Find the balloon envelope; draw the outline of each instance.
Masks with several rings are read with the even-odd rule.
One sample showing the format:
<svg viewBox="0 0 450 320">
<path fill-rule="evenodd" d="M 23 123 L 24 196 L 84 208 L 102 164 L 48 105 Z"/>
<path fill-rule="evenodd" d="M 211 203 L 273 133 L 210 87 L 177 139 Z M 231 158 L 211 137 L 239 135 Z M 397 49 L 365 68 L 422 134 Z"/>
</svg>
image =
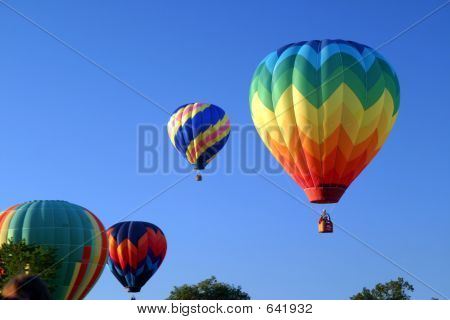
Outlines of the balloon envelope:
<svg viewBox="0 0 450 320">
<path fill-rule="evenodd" d="M 269 54 L 258 66 L 253 77 L 250 90 L 250 105 L 254 124 L 262 140 L 273 155 L 289 174 L 304 190 L 310 201 L 316 203 L 333 203 L 338 201 L 351 183 L 369 163 L 381 148 L 393 126 L 398 115 L 399 103 L 399 84 L 395 73 L 387 61 L 378 53 L 369 47 L 355 42 L 340 40 L 315 40 L 289 44 Z"/>
<path fill-rule="evenodd" d="M 195 169 L 202 170 L 217 154 L 223 147 L 228 139 L 230 131 L 230 122 L 224 110 L 214 104 L 197 103 L 182 105 L 173 113 L 168 123 L 168 133 L 171 141 L 174 146 L 187 160 Z"/>
<path fill-rule="evenodd" d="M 60 262 L 56 278 L 52 283 L 56 288 L 52 294 L 52 299 L 83 299 L 94 285 L 101 274 L 105 265 L 107 254 L 107 245 L 104 227 L 97 217 L 90 211 L 80 206 L 65 201 L 39 200 L 16 205 L 8 209 L 0 215 L 0 245 L 10 240 L 17 241 L 23 240 L 27 243 L 51 247 L 56 249 L 57 257 Z"/>
<path fill-rule="evenodd" d="M 157 271 L 164 259 L 166 253 L 167 247 L 166 239 L 162 231 L 156 226 L 148 222 L 134 221 L 127 221 L 118 223 L 109 228 L 107 232 L 109 247 L 108 265 L 111 271 L 121 284 L 131 292 L 139 292 L 141 288 L 153 275 Z"/>
</svg>

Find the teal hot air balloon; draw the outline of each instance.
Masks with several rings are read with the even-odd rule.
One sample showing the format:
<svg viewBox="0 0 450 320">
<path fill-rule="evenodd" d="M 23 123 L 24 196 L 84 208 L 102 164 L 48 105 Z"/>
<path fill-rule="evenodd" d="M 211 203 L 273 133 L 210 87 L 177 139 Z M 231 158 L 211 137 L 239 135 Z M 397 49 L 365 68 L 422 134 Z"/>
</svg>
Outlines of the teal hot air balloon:
<svg viewBox="0 0 450 320">
<path fill-rule="evenodd" d="M 23 240 L 28 243 L 51 247 L 56 249 L 57 257 L 61 262 L 53 285 L 56 289 L 52 293 L 52 299 L 83 299 L 93 286 L 103 271 L 107 256 L 107 244 L 105 231 L 103 225 L 93 213 L 83 207 L 64 201 L 43 200 L 45 201 L 32 201 L 10 207 L 0 215 L 0 245 L 9 240 L 18 241 Z"/>
<path fill-rule="evenodd" d="M 214 104 L 200 103 L 189 103 L 181 106 L 174 111 L 168 123 L 168 132 L 170 140 L 174 146 L 196 170 L 203 170 L 224 146 L 229 138 L 230 130 L 230 121 L 224 110 Z M 201 175 L 197 174 L 197 181 L 201 180 Z"/>
</svg>

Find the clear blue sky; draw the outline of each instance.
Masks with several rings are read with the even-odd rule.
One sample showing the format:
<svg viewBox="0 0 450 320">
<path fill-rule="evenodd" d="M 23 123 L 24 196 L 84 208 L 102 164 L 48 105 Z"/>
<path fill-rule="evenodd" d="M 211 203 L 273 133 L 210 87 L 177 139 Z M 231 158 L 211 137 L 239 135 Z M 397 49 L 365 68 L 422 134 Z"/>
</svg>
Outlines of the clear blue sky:
<svg viewBox="0 0 450 320">
<path fill-rule="evenodd" d="M 376 48 L 415 22 L 445 1 L 306 1 L 127 1 L 28 1 L 8 0 L 10 5 L 169 110 L 190 101 L 208 101 L 224 107 L 235 125 L 251 124 L 248 100 L 249 81 L 257 64 L 269 52 L 288 43 L 307 39 L 339 38 L 355 40 Z M 137 132 L 139 124 L 165 125 L 167 115 L 4 6 L 0 4 L 0 162 L 0 209 L 31 199 L 63 199 L 90 208 L 107 227 L 184 176 L 180 173 L 138 174 Z M 363 287 L 402 276 L 416 286 L 415 299 L 426 299 L 439 296 L 340 230 L 331 236 L 318 235 L 316 227 L 317 217 L 311 211 L 257 175 L 243 174 L 238 167 L 242 151 L 241 141 L 233 137 L 229 142 L 233 146 L 219 157 L 219 171 L 206 176 L 203 184 L 196 184 L 191 176 L 132 215 L 130 219 L 151 221 L 165 230 L 169 245 L 167 257 L 161 268 L 143 290 L 141 298 L 164 299 L 174 285 L 193 283 L 213 275 L 224 281 L 241 285 L 254 299 L 345 299 Z M 401 101 L 398 121 L 382 151 L 351 186 L 332 214 L 336 222 L 445 295 L 450 296 L 450 218 L 448 204 L 450 193 L 450 126 L 450 41 L 450 6 L 379 50 L 398 72 L 401 88 Z M 106 269 L 88 299 L 125 299 L 130 298 Z M 269 178 L 301 199 L 306 200 L 302 190 L 284 173 Z M 233 174 L 225 174 L 221 165 L 227 152 L 233 153 Z"/>
</svg>

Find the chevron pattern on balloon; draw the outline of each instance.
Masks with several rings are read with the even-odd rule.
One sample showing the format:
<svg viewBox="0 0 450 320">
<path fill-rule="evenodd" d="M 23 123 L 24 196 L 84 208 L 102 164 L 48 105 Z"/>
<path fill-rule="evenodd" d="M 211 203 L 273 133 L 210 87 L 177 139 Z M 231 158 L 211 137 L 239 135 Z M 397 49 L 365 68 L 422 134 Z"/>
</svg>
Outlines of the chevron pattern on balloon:
<svg viewBox="0 0 450 320">
<path fill-rule="evenodd" d="M 163 260 L 165 254 L 164 237 L 160 232 L 156 232 L 152 229 L 148 228 L 146 233 L 140 237 L 136 243 L 129 239 L 124 240 L 118 244 L 114 238 L 110 239 L 109 246 L 110 257 L 112 261 L 120 266 L 122 270 L 135 270 L 139 268 L 141 264 L 146 263 L 146 258 L 149 257 L 151 261 Z"/>
<path fill-rule="evenodd" d="M 395 72 L 381 55 L 369 47 L 355 42 L 340 40 L 316 40 L 291 44 L 269 54 L 259 65 L 254 74 L 250 89 L 250 103 L 254 124 L 263 141 L 275 157 L 297 183 L 305 189 L 328 186 L 341 188 L 344 192 L 349 185 L 370 162 L 384 143 L 397 118 L 399 105 L 399 84 Z"/>
<path fill-rule="evenodd" d="M 165 257 L 167 246 L 165 236 L 159 228 L 151 223 L 130 221 L 119 223 L 111 227 L 107 232 L 107 236 L 109 247 L 109 254 L 107 262 L 111 271 L 114 275 L 122 284 L 131 291 L 136 292 L 150 279 L 160 266 Z"/>
</svg>

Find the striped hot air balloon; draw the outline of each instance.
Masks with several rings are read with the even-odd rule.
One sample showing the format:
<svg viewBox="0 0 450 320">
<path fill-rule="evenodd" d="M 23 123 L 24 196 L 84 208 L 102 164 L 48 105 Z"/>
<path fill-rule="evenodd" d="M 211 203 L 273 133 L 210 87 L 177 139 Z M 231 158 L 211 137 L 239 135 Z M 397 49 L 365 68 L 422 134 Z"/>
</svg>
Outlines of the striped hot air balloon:
<svg viewBox="0 0 450 320">
<path fill-rule="evenodd" d="M 399 108 L 399 84 L 395 73 L 387 61 L 378 53 L 369 47 L 352 41 L 336 40 L 315 40 L 290 44 L 270 53 L 258 66 L 251 82 L 250 95 L 251 112 L 255 127 L 266 146 L 289 174 L 304 190 L 310 201 L 314 203 L 333 203 L 339 200 L 347 188 L 368 164 L 381 148 L 393 126 L 397 117 Z"/>
<path fill-rule="evenodd" d="M 224 110 L 217 106 L 212 104 L 200 103 L 191 103 L 179 107 L 172 115 L 168 123 L 168 134 L 173 145 L 187 160 L 197 170 L 203 170 L 211 160 L 215 158 L 217 154 L 224 146 L 228 139 L 230 131 L 230 121 Z M 196 179 L 201 180 L 201 176 L 199 174 Z"/>
<path fill-rule="evenodd" d="M 104 227 L 97 217 L 90 211 L 80 206 L 65 201 L 39 200 L 16 205 L 3 212 L 0 216 L 0 245 L 10 240 L 15 241 L 23 240 L 29 244 L 35 244 L 55 248 L 59 263 L 56 277 L 51 284 L 55 289 L 51 294 L 52 299 L 83 299 L 93 287 L 103 270 L 107 256 L 107 245 Z"/>
<path fill-rule="evenodd" d="M 118 223 L 109 228 L 107 232 L 107 236 L 109 245 L 109 255 L 107 261 L 110 270 L 120 283 L 131 292 L 139 292 L 144 284 L 151 278 L 161 265 L 165 257 L 167 248 L 166 238 L 161 230 L 156 226 L 148 222 L 134 221 L 127 221 Z"/>
</svg>

